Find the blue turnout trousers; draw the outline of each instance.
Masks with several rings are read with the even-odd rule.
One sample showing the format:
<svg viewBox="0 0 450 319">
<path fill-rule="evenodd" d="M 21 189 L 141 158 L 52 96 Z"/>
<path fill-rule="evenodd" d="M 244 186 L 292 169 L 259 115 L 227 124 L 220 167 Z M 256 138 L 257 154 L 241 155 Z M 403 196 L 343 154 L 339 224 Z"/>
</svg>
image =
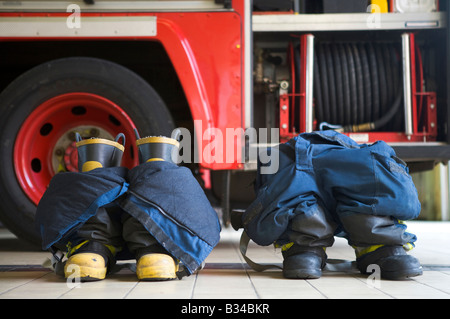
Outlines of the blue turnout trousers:
<svg viewBox="0 0 450 319">
<path fill-rule="evenodd" d="M 221 228 L 217 215 L 197 181 L 188 168 L 162 161 L 154 161 L 138 165 L 130 170 L 123 167 L 99 168 L 86 172 L 68 172 L 55 175 L 37 207 L 36 224 L 41 233 L 43 250 L 54 249 L 64 250 L 65 245 L 74 246 L 86 240 L 92 240 L 119 248 L 126 244 L 122 251 L 117 254 L 116 259 L 130 259 L 137 249 L 158 244 L 174 257 L 183 263 L 182 275 L 189 275 L 199 269 L 206 258 L 219 241 Z"/>
<path fill-rule="evenodd" d="M 255 200 L 247 209 L 242 217 L 244 227 L 249 237 L 259 245 L 268 245 L 274 243 L 279 246 L 294 244 L 309 247 L 327 247 L 333 244 L 335 235 L 347 238 L 358 254 L 375 245 L 385 245 L 402 246 L 407 249 L 412 249 L 416 240 L 416 235 L 406 232 L 406 225 L 401 221 L 417 218 L 421 208 L 416 189 L 405 163 L 397 157 L 393 149 L 381 141 L 368 145 L 359 145 L 350 138 L 333 130 L 301 134 L 286 143 L 270 149 L 271 157 L 279 159 L 279 170 L 272 174 L 260 174 L 261 166 L 260 162 L 255 186 L 257 195 Z"/>
</svg>

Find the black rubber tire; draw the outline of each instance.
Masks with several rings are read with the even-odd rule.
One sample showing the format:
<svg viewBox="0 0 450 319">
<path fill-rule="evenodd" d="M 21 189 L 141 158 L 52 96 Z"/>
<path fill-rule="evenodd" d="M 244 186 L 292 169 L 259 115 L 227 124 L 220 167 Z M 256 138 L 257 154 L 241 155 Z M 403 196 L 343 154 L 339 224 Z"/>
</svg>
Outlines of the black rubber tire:
<svg viewBox="0 0 450 319">
<path fill-rule="evenodd" d="M 29 199 L 22 189 L 15 175 L 13 153 L 16 137 L 22 124 L 35 108 L 50 98 L 61 94 L 73 92 L 83 92 L 96 94 L 111 100 L 123 109 L 131 119 L 139 131 L 141 136 L 156 135 L 169 135 L 175 126 L 169 111 L 156 91 L 142 78 L 127 68 L 112 62 L 96 58 L 80 57 L 71 57 L 52 61 L 41 64 L 26 72 L 13 81 L 0 95 L 0 163 L 0 219 L 5 226 L 17 236 L 35 244 L 40 244 L 40 236 L 34 221 L 36 206 Z"/>
</svg>

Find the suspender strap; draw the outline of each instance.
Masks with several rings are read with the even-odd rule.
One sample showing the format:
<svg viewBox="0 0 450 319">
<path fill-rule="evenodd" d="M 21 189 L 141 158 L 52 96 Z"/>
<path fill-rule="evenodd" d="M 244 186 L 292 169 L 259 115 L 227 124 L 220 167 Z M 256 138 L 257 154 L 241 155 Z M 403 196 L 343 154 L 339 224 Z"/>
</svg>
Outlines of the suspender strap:
<svg viewBox="0 0 450 319">
<path fill-rule="evenodd" d="M 246 255 L 250 239 L 245 231 L 243 231 L 240 241 L 239 248 L 242 255 L 244 259 L 250 267 L 254 270 L 258 272 L 262 272 L 266 270 L 273 269 L 283 269 L 282 264 L 260 264 L 253 261 Z M 333 272 L 353 272 L 358 271 L 356 266 L 356 262 L 352 261 L 337 259 L 327 259 L 326 262 L 325 270 Z"/>
<path fill-rule="evenodd" d="M 245 231 L 243 231 L 241 236 L 239 248 L 242 255 L 245 260 L 250 267 L 254 270 L 260 272 L 270 269 L 282 269 L 282 265 L 270 264 L 261 264 L 254 262 L 246 255 L 248 246 L 250 239 Z"/>
</svg>

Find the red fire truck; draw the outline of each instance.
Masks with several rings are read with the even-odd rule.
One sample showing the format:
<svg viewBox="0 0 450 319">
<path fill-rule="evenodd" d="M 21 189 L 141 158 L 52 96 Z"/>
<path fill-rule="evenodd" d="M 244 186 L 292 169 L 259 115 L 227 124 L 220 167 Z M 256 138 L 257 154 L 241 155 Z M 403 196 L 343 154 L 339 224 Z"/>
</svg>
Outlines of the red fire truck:
<svg viewBox="0 0 450 319">
<path fill-rule="evenodd" d="M 35 209 L 52 176 L 60 172 L 77 170 L 75 135 L 111 138 L 120 132 L 125 134 L 127 142 L 123 165 L 130 167 L 138 164 L 134 133 L 136 127 L 141 135 L 169 135 L 175 127 L 186 128 L 191 135 L 183 136 L 184 152 L 192 151 L 190 165 L 214 203 L 221 207 L 224 223 L 229 223 L 229 210 L 251 200 L 256 161 L 251 150 L 286 140 L 299 133 L 322 129 L 336 129 L 362 143 L 384 140 L 392 145 L 413 170 L 425 170 L 450 159 L 449 109 L 448 18 L 446 2 L 424 1 L 427 5 L 409 6 L 403 1 L 390 1 L 388 13 L 378 5 L 384 1 L 345 0 L 336 8 L 335 1 L 182 0 L 174 1 L 0 1 L 0 163 L 0 220 L 19 237 L 39 243 L 39 234 L 34 225 Z"/>
</svg>

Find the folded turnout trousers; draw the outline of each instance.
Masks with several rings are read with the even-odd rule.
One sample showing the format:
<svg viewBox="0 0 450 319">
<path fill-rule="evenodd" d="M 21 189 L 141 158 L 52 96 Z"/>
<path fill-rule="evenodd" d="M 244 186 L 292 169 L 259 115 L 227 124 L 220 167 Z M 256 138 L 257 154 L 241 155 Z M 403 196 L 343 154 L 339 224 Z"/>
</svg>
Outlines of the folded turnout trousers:
<svg viewBox="0 0 450 319">
<path fill-rule="evenodd" d="M 407 232 L 402 221 L 416 218 L 420 212 L 420 204 L 415 186 L 404 162 L 396 157 L 394 150 L 382 141 L 369 145 L 360 145 L 345 135 L 332 131 L 321 131 L 301 134 L 287 142 L 271 149 L 271 158 L 279 158 L 279 170 L 273 174 L 258 174 L 255 186 L 257 196 L 255 200 L 247 209 L 242 218 L 243 225 L 249 237 L 259 245 L 268 245 L 274 243 L 281 246 L 291 243 L 308 247 L 327 247 L 333 244 L 335 235 L 347 238 L 350 244 L 356 248 L 377 245 L 413 246 L 417 236 Z"/>
</svg>

